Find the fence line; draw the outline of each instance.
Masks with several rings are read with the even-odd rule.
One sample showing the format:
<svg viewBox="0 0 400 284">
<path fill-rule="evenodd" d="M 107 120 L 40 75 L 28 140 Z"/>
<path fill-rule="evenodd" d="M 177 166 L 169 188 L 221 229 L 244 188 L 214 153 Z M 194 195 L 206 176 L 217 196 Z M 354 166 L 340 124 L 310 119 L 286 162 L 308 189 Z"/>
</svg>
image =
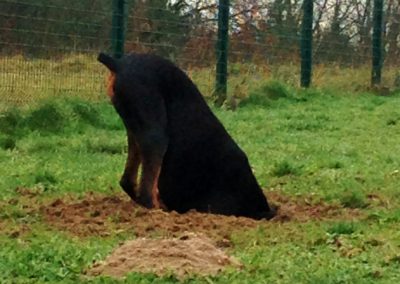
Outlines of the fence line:
<svg viewBox="0 0 400 284">
<path fill-rule="evenodd" d="M 10 101 L 27 102 L 46 96 L 68 93 L 101 98 L 104 71 L 99 67 L 95 59 L 98 52 L 107 50 L 118 57 L 125 52 L 154 52 L 174 61 L 188 72 L 206 95 L 215 94 L 217 104 L 221 105 L 227 96 L 238 95 L 234 92 L 245 93 L 267 79 L 277 79 L 296 86 L 334 87 L 350 92 L 381 85 L 400 89 L 394 82 L 400 82 L 397 68 L 400 62 L 400 5 L 399 1 L 367 0 L 231 0 L 148 0 L 144 1 L 122 0 L 82 0 L 67 4 L 62 0 L 0 0 L 0 102 Z"/>
</svg>

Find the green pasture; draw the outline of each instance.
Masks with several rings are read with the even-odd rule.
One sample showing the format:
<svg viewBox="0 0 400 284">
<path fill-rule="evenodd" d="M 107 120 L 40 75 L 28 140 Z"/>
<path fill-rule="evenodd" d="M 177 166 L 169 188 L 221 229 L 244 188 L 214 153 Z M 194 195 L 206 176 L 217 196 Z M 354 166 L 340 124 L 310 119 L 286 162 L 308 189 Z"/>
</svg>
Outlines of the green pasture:
<svg viewBox="0 0 400 284">
<path fill-rule="evenodd" d="M 361 214 L 353 219 L 320 221 L 274 223 L 230 235 L 233 246 L 227 250 L 245 265 L 241 271 L 229 270 L 216 277 L 190 277 L 186 283 L 399 283 L 400 276 L 400 97 L 395 93 L 390 96 L 379 96 L 361 92 L 355 94 L 328 88 L 307 91 L 291 88 L 276 81 L 260 82 L 254 87 L 245 89 L 251 95 L 241 99 L 235 112 L 226 108 L 213 110 L 248 156 L 257 178 L 266 192 L 277 191 L 283 194 L 359 210 Z M 34 104 L 14 107 L 3 105 L 0 120 L 0 283 L 120 283 L 112 278 L 84 278 L 82 273 L 93 261 L 103 259 L 119 242 L 134 237 L 128 233 L 111 232 L 109 237 L 79 238 L 50 227 L 37 212 L 26 210 L 26 200 L 21 201 L 20 188 L 26 188 L 37 193 L 36 198 L 44 202 L 66 196 L 81 196 L 89 191 L 112 195 L 120 191 L 118 183 L 126 158 L 125 129 L 109 103 L 95 98 L 69 97 L 48 98 L 48 93 L 43 93 L 43 100 Z M 158 278 L 153 275 L 134 273 L 127 276 L 126 283 L 178 283 L 173 276 Z M 30 228 L 25 233 L 14 233 L 24 227 Z"/>
</svg>

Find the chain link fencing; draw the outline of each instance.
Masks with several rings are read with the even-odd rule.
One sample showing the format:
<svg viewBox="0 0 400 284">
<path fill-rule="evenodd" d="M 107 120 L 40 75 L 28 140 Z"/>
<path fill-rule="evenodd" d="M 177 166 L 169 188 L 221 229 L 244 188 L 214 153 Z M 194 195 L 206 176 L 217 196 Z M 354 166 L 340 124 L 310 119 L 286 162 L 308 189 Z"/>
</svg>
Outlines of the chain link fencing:
<svg viewBox="0 0 400 284">
<path fill-rule="evenodd" d="M 368 0 L 219 0 L 82 0 L 78 1 L 48 0 L 0 0 L 0 103 L 27 104 L 43 98 L 66 95 L 85 97 L 89 99 L 104 99 L 104 79 L 106 71 L 95 59 L 99 51 L 120 52 L 152 52 L 170 59 L 186 71 L 199 86 L 205 96 L 211 96 L 217 90 L 240 99 L 268 80 L 277 80 L 294 87 L 300 86 L 301 73 L 308 70 L 311 86 L 339 90 L 347 93 L 368 91 L 371 87 L 374 25 L 379 27 L 377 49 L 382 51 L 376 60 L 377 67 L 383 66 L 381 79 L 378 83 L 383 89 L 394 90 L 400 87 L 400 79 L 398 73 L 400 45 L 400 5 L 398 1 Z M 374 12 L 374 7 L 379 7 L 383 19 L 377 24 Z M 306 5 L 311 3 L 311 15 L 304 13 Z M 310 57 L 310 64 L 302 65 L 308 53 Z M 310 25 L 307 38 L 305 37 L 307 18 Z M 308 39 L 311 45 L 303 44 Z"/>
</svg>

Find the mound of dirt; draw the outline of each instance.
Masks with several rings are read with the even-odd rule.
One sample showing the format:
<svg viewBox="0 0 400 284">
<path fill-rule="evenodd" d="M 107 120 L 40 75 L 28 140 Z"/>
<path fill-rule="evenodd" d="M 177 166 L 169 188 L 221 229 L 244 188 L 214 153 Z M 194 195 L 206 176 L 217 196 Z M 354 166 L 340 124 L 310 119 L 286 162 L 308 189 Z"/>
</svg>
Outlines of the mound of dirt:
<svg viewBox="0 0 400 284">
<path fill-rule="evenodd" d="M 91 276 L 104 275 L 119 278 L 123 277 L 130 272 L 153 273 L 159 276 L 174 274 L 179 280 L 190 275 L 215 275 L 222 271 L 227 267 L 241 268 L 240 262 L 234 258 L 227 255 L 220 249 L 215 246 L 211 240 L 203 236 L 190 233 L 187 233 L 179 238 L 163 239 L 150 239 L 144 238 L 128 241 L 123 244 L 112 252 L 104 261 L 94 264 L 94 266 L 86 271 L 87 275 Z"/>
<path fill-rule="evenodd" d="M 184 232 L 204 233 L 210 238 L 221 241 L 228 240 L 233 232 L 262 225 L 271 225 L 275 222 L 282 222 L 293 221 L 304 222 L 312 220 L 334 219 L 350 219 L 358 216 L 360 212 L 355 209 L 348 209 L 335 205 L 330 205 L 322 202 L 312 203 L 303 198 L 294 199 L 277 193 L 272 193 L 268 196 L 272 203 L 279 206 L 278 215 L 271 221 L 256 221 L 249 218 L 208 214 L 192 211 L 182 214 L 160 210 L 148 210 L 135 204 L 122 194 L 117 196 L 102 196 L 98 194 L 89 193 L 80 200 L 64 200 L 58 199 L 40 209 L 44 219 L 53 227 L 70 232 L 79 236 L 90 236 L 94 235 L 105 236 L 115 233 L 127 231 L 132 232 L 138 237 L 155 237 L 159 236 L 170 237 L 177 237 Z"/>
</svg>

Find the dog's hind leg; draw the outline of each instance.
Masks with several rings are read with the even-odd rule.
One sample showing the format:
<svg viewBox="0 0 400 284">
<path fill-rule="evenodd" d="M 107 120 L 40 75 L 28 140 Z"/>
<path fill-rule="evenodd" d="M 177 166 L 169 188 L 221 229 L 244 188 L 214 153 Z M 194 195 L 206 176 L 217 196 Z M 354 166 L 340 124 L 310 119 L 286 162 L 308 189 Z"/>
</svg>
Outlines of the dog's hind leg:
<svg viewBox="0 0 400 284">
<path fill-rule="evenodd" d="M 141 157 L 138 145 L 131 130 L 127 129 L 128 151 L 128 155 L 125 167 L 125 169 L 120 181 L 120 185 L 123 189 L 128 195 L 133 200 L 137 202 L 137 197 L 138 195 L 136 191 L 137 189 L 137 182 L 138 172 L 139 166 L 141 162 Z"/>
</svg>

